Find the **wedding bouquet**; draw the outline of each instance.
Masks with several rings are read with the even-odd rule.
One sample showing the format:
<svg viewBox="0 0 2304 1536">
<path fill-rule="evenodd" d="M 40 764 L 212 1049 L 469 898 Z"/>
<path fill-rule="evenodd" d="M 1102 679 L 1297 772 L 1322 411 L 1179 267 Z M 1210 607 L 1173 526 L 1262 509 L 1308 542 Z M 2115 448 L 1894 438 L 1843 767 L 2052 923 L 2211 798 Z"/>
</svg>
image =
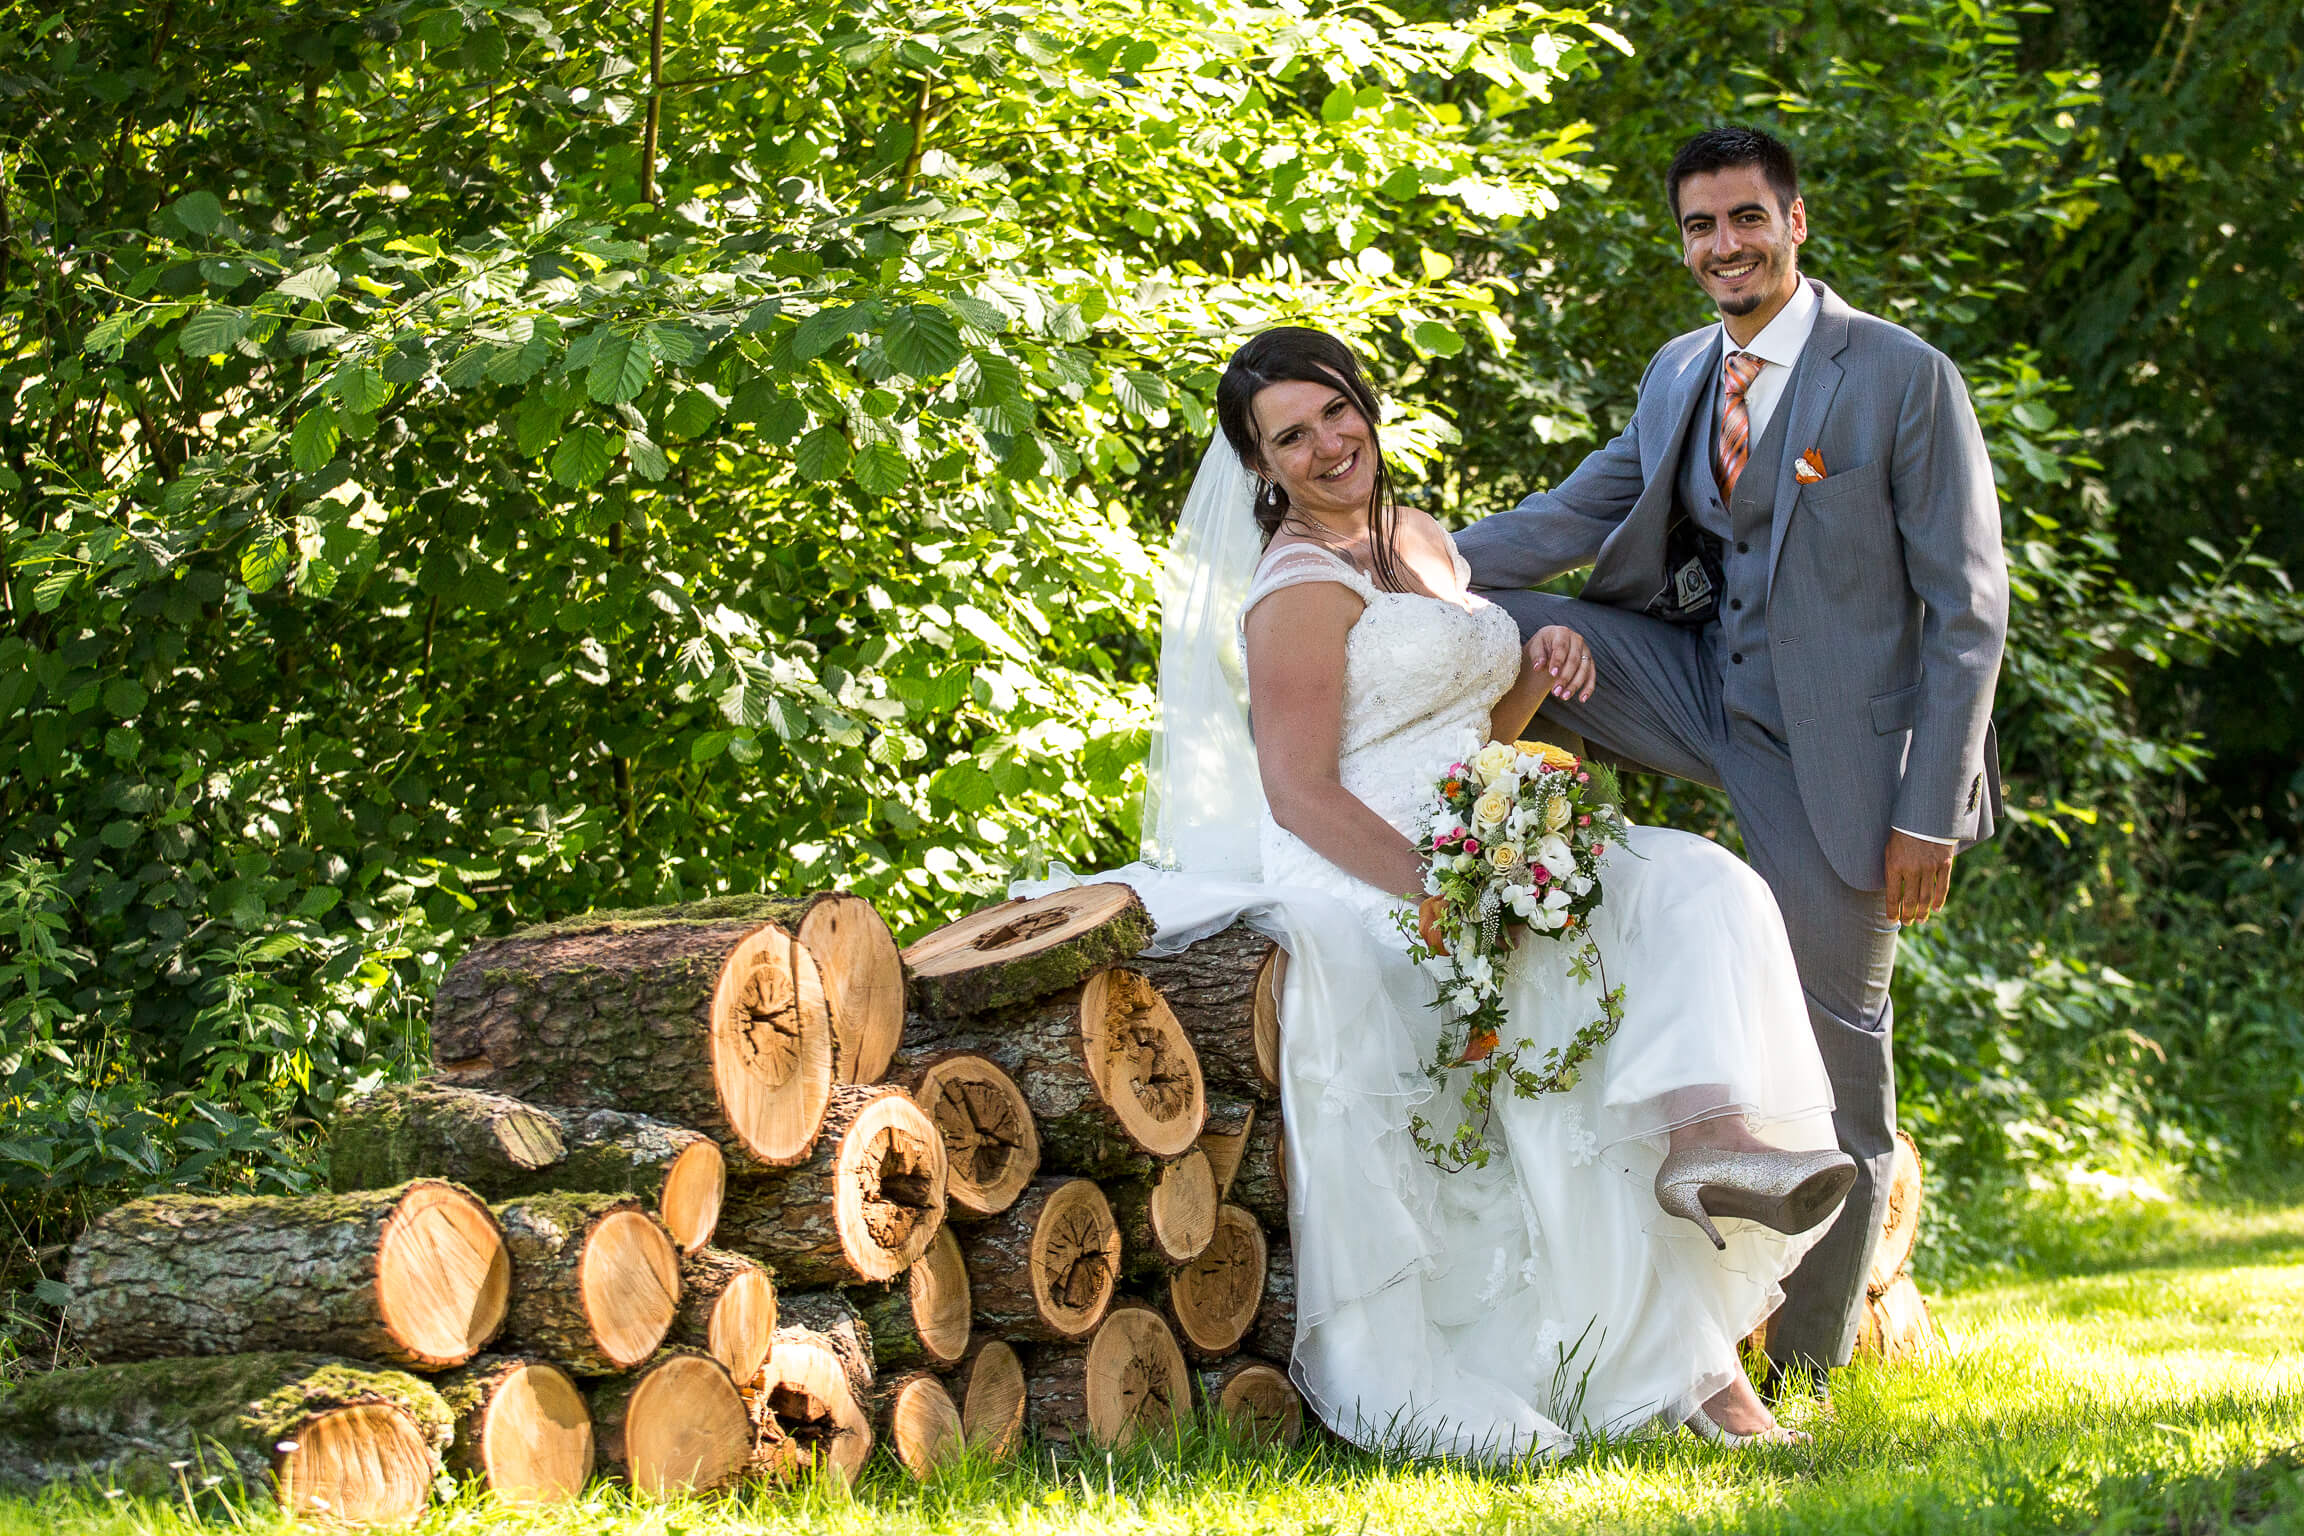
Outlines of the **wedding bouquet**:
<svg viewBox="0 0 2304 1536">
<path fill-rule="evenodd" d="M 1601 871 L 1611 846 L 1621 846 L 1627 831 L 1612 775 L 1548 743 L 1491 743 L 1439 776 L 1421 824 L 1427 859 L 1426 892 L 1441 899 L 1433 947 L 1411 914 L 1402 920 L 1413 941 L 1411 954 L 1439 976 L 1437 1006 L 1449 1017 L 1428 1070 L 1436 1080 L 1459 1067 L 1473 1067 L 1464 1095 L 1465 1117 L 1448 1139 L 1438 1139 L 1420 1115 L 1411 1126 L 1420 1150 L 1446 1170 L 1487 1163 L 1485 1135 L 1496 1086 L 1507 1081 L 1520 1098 L 1568 1090 L 1594 1050 L 1612 1036 L 1621 1018 L 1622 988 L 1608 989 L 1602 957 L 1585 921 L 1602 901 Z M 1519 958 L 1520 945 L 1535 938 L 1571 943 L 1568 971 L 1577 981 L 1601 980 L 1600 1016 L 1531 1067 L 1524 1058 L 1534 1044 L 1524 1038 L 1505 1048 L 1504 982 Z"/>
</svg>

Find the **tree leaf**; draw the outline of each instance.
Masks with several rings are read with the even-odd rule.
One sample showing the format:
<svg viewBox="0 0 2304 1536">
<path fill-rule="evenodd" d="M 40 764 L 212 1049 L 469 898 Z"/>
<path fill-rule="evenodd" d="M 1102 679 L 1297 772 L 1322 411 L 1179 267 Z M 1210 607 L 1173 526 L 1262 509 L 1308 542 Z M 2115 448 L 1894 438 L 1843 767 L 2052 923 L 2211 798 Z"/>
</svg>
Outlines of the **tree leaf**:
<svg viewBox="0 0 2304 1536">
<path fill-rule="evenodd" d="M 587 386 L 592 399 L 605 405 L 632 400 L 646 388 L 652 376 L 655 362 L 654 349 L 645 336 L 610 333 L 598 345 L 587 376 Z"/>
<path fill-rule="evenodd" d="M 800 322 L 792 342 L 792 353 L 797 360 L 808 361 L 825 353 L 854 331 L 869 324 L 870 318 L 863 305 L 829 307 L 818 311 Z"/>
<path fill-rule="evenodd" d="M 373 415 L 389 399 L 391 391 L 379 368 L 369 362 L 348 360 L 338 366 L 331 376 L 328 387 L 349 415 Z"/>
<path fill-rule="evenodd" d="M 625 433 L 625 454 L 635 473 L 645 480 L 662 480 L 668 472 L 668 461 L 662 449 L 640 431 L 633 429 Z"/>
<path fill-rule="evenodd" d="M 240 563 L 241 579 L 251 592 L 260 593 L 267 591 L 286 575 L 292 561 L 290 546 L 285 538 L 276 534 L 268 536 L 260 534 L 244 549 Z"/>
<path fill-rule="evenodd" d="M 883 497 L 891 496 L 903 487 L 909 476 L 909 463 L 899 448 L 889 442 L 874 442 L 855 456 L 854 476 L 859 487 L 871 495 Z"/>
<path fill-rule="evenodd" d="M 209 306 L 199 311 L 186 322 L 179 334 L 179 347 L 186 355 L 210 357 L 230 352 L 248 332 L 250 318 L 246 311 L 226 306 Z"/>
<path fill-rule="evenodd" d="M 915 305 L 903 308 L 890 317 L 884 331 L 883 349 L 897 369 L 918 379 L 938 378 L 951 371 L 964 351 L 957 329 L 943 311 L 929 306 Z"/>
<path fill-rule="evenodd" d="M 335 456 L 341 437 L 336 410 L 330 402 L 324 399 L 316 402 L 299 418 L 291 435 L 291 458 L 296 470 L 311 475 L 325 467 Z"/>
<path fill-rule="evenodd" d="M 1149 420 L 1164 411 L 1168 403 L 1168 389 L 1165 381 L 1158 375 L 1143 370 L 1122 370 L 1114 380 L 1115 395 L 1122 407 L 1134 415 Z"/>
<path fill-rule="evenodd" d="M 214 194 L 204 190 L 197 190 L 180 197 L 170 205 L 170 210 L 184 227 L 195 235 L 203 237 L 213 236 L 221 226 L 223 215 L 222 205 Z"/>
<path fill-rule="evenodd" d="M 550 472 L 554 480 L 572 488 L 590 487 L 605 477 L 613 461 L 613 448 L 607 433 L 592 423 L 581 423 L 564 435 L 550 460 Z"/>
<path fill-rule="evenodd" d="M 340 282 L 340 275 L 334 267 L 325 262 L 319 262 L 300 270 L 277 285 L 274 291 L 282 296 L 307 302 L 319 302 L 333 296 Z"/>
<path fill-rule="evenodd" d="M 837 479 L 847 470 L 851 455 L 849 442 L 838 426 L 828 424 L 817 428 L 801 438 L 795 450 L 796 465 L 804 479 L 820 483 Z"/>
<path fill-rule="evenodd" d="M 1417 348 L 1442 357 L 1454 357 L 1464 350 L 1465 342 L 1460 333 L 1444 322 L 1427 320 L 1418 324 L 1412 332 L 1412 339 Z"/>
</svg>

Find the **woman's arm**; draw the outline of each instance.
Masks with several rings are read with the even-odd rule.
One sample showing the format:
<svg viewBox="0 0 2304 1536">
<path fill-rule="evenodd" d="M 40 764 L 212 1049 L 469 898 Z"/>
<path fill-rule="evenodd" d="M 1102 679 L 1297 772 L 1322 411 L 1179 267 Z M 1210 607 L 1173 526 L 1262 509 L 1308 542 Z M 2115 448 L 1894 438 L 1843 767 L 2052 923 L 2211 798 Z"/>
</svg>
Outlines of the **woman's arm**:
<svg viewBox="0 0 2304 1536">
<path fill-rule="evenodd" d="M 1364 608 L 1360 598 L 1338 582 L 1313 581 L 1282 589 L 1258 602 L 1246 619 L 1247 659 L 1260 778 L 1275 821 L 1339 867 L 1378 888 L 1416 900 L 1422 896 L 1424 861 L 1408 839 L 1340 783 L 1339 763 L 1347 635 Z"/>
<path fill-rule="evenodd" d="M 1588 645 L 1574 630 L 1555 625 L 1541 629 L 1523 646 L 1520 672 L 1512 688 L 1498 702 L 1492 711 L 1491 739 L 1507 743 L 1518 739 L 1547 695 L 1581 702 L 1590 698 L 1596 676 Z"/>
</svg>

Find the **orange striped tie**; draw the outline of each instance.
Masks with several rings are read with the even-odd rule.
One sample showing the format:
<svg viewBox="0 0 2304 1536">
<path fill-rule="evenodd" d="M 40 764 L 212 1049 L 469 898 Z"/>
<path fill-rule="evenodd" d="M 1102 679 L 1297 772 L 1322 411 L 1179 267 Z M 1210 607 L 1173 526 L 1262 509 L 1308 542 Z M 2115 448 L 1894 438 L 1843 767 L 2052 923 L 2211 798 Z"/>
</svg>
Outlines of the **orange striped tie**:
<svg viewBox="0 0 2304 1536">
<path fill-rule="evenodd" d="M 1716 475 L 1724 499 L 1731 498 L 1749 455 L 1749 422 L 1745 396 L 1750 385 L 1759 375 L 1765 363 L 1758 357 L 1739 351 L 1724 356 L 1723 410 L 1718 439 Z"/>
</svg>

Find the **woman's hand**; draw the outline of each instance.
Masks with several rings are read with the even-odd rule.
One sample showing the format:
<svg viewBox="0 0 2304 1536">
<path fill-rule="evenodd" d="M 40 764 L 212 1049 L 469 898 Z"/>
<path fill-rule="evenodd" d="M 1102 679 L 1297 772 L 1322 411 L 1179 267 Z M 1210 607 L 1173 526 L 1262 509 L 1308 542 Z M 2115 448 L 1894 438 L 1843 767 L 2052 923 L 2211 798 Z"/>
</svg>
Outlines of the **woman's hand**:
<svg viewBox="0 0 2304 1536">
<path fill-rule="evenodd" d="M 1588 644 L 1580 634 L 1564 626 L 1552 625 L 1538 630 L 1526 644 L 1525 651 L 1534 667 L 1552 678 L 1551 696 L 1580 703 L 1590 698 L 1597 676 Z"/>
</svg>

